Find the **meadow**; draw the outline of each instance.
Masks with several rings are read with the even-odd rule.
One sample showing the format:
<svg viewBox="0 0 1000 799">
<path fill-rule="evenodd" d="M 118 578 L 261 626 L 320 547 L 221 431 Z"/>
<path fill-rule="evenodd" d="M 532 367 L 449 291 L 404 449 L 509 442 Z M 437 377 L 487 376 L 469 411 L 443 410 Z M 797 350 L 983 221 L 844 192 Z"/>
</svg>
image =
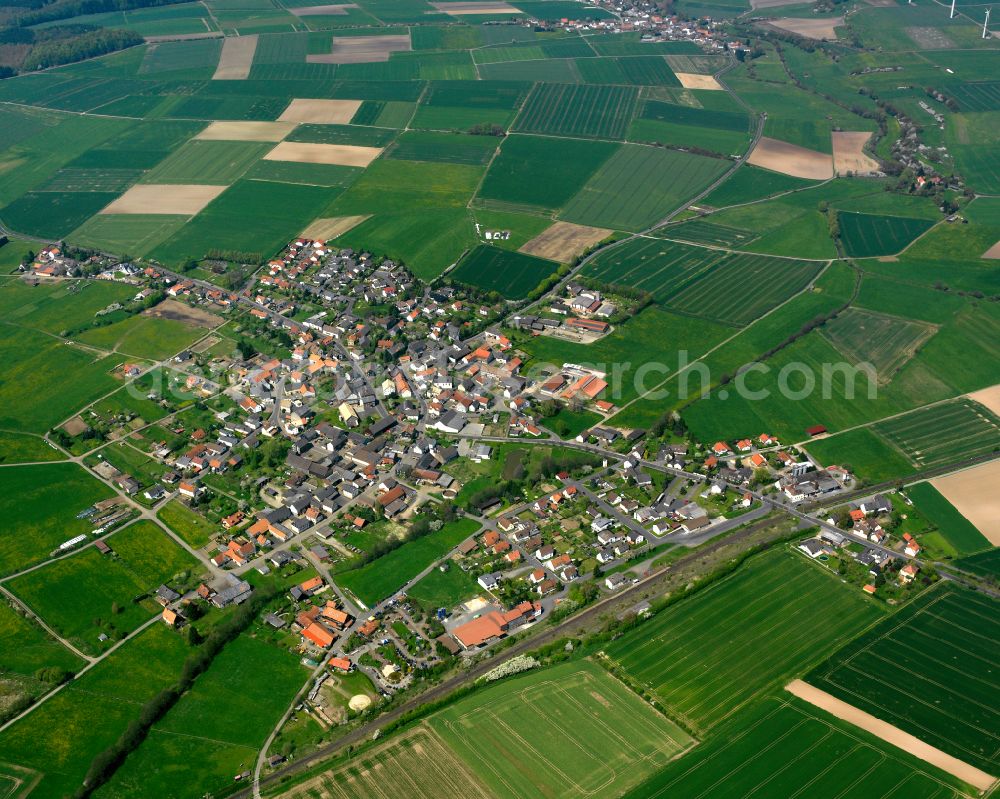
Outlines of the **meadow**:
<svg viewBox="0 0 1000 799">
<path fill-rule="evenodd" d="M 480 587 L 474 577 L 469 573 L 464 571 L 455 564 L 451 564 L 446 572 L 442 572 L 438 569 L 434 569 L 412 587 L 407 594 L 409 599 L 418 602 L 426 608 L 434 610 L 441 607 L 450 608 L 477 595 L 480 591 Z"/>
<path fill-rule="evenodd" d="M 450 278 L 484 290 L 497 292 L 507 299 L 522 299 L 556 271 L 557 264 L 548 260 L 487 245 L 480 245 L 463 258 L 454 270 L 449 273 Z"/>
<path fill-rule="evenodd" d="M 997 580 L 1000 576 L 1000 547 L 991 550 L 961 559 L 955 563 L 960 568 L 987 579 Z"/>
<path fill-rule="evenodd" d="M 6 585 L 51 626 L 82 651 L 97 654 L 116 643 L 113 636 L 102 642 L 97 639 L 102 631 L 121 636 L 131 632 L 159 611 L 159 605 L 143 597 L 177 574 L 191 571 L 198 563 L 155 525 L 147 521 L 139 521 L 110 536 L 106 542 L 116 554 L 103 556 L 93 546 L 51 563 L 36 571 L 13 579 Z"/>
<path fill-rule="evenodd" d="M 595 663 L 588 661 L 576 661 L 538 670 L 485 689 L 444 709 L 430 719 L 429 725 L 495 795 L 505 797 L 540 795 L 554 798 L 593 795 L 614 795 L 631 787 L 692 744 L 690 736 Z M 512 737 L 519 745 L 510 746 Z"/>
<path fill-rule="evenodd" d="M 80 342 L 133 357 L 160 360 L 176 354 L 204 335 L 206 330 L 180 321 L 138 314 L 110 325 L 90 329 L 76 336 Z"/>
<path fill-rule="evenodd" d="M 22 720 L 0 734 L 0 747 L 5 761 L 37 772 L 43 776 L 31 794 L 34 799 L 63 799 L 79 787 L 94 757 L 113 743 L 138 714 L 140 705 L 174 682 L 190 650 L 181 637 L 158 623 L 104 660 L 77 681 L 73 682 Z"/>
<path fill-rule="evenodd" d="M 982 406 L 967 400 L 960 400 L 919 410 L 875 424 L 873 429 L 898 448 L 918 467 L 926 468 L 960 461 L 967 458 L 1000 450 L 1000 420 Z"/>
<path fill-rule="evenodd" d="M 9 574 L 44 559 L 63 542 L 92 529 L 91 521 L 75 517 L 96 502 L 114 496 L 114 491 L 93 477 L 78 465 L 71 463 L 55 463 L 41 465 L 3 468 L 5 490 L 0 499 L 0 511 L 8 523 L 0 533 L 0 573 Z"/>
<path fill-rule="evenodd" d="M 232 786 L 233 776 L 250 767 L 258 750 L 302 685 L 306 674 L 295 654 L 245 633 L 228 644 L 194 685 L 152 729 L 149 736 L 127 759 L 112 781 L 94 795 L 103 799 L 134 796 L 138 793 L 193 799 L 222 792 Z M 220 713 L 220 707 L 241 707 L 240 713 Z"/>
<path fill-rule="evenodd" d="M 369 607 L 390 596 L 418 574 L 475 532 L 480 526 L 474 519 L 461 519 L 449 523 L 437 531 L 411 541 L 359 568 L 338 574 L 336 580 L 338 585 L 348 590 Z"/>
<path fill-rule="evenodd" d="M 826 716 L 820 717 L 804 704 L 779 695 L 761 701 L 719 729 L 714 737 L 625 795 L 625 799 L 659 799 L 670 796 L 723 796 L 734 797 L 803 795 L 844 799 L 887 799 L 901 795 L 923 799 L 953 799 L 959 795 L 954 787 L 913 758 L 870 737 L 860 737 L 857 730 Z"/>
<path fill-rule="evenodd" d="M 17 433 L 6 431 L 0 431 L 0 464 L 31 463 L 45 461 L 56 461 L 63 460 L 65 456 L 58 450 L 48 444 L 42 439 L 33 435 Z"/>
<path fill-rule="evenodd" d="M 883 482 L 911 474 L 914 470 L 913 464 L 900 452 L 870 428 L 864 427 L 851 430 L 826 438 L 807 443 L 806 447 L 809 453 L 823 466 L 838 465 L 843 466 L 862 479 L 872 482 Z"/>
<path fill-rule="evenodd" d="M 723 184 L 711 192 L 704 200 L 704 204 L 716 208 L 724 207 L 766 198 L 781 193 L 795 191 L 807 188 L 815 184 L 810 181 L 759 168 L 751 165 L 743 165 Z"/>
<path fill-rule="evenodd" d="M 840 228 L 840 235 L 846 254 L 852 257 L 866 257 L 890 255 L 896 254 L 929 229 L 933 223 L 927 220 L 893 216 L 888 216 L 840 211 L 838 217 Z"/>
<path fill-rule="evenodd" d="M 33 676 L 40 668 L 53 667 L 75 672 L 84 665 L 83 661 L 42 629 L 35 621 L 30 621 L 14 610 L 5 597 L 0 603 L 0 675 L 7 673 L 28 677 Z"/>
<path fill-rule="evenodd" d="M 189 184 L 228 185 L 234 182 L 273 147 L 272 143 L 247 141 L 200 141 L 194 140 L 185 144 L 144 175 L 142 182 L 156 184 Z"/>
<path fill-rule="evenodd" d="M 399 137 L 386 153 L 386 157 L 405 160 L 465 164 L 470 165 L 485 165 L 490 161 L 497 149 L 498 143 L 491 137 L 418 131 L 407 131 Z"/>
<path fill-rule="evenodd" d="M 821 334 L 846 355 L 856 362 L 870 362 L 878 372 L 880 382 L 887 383 L 916 353 L 919 349 L 936 331 L 936 327 L 917 321 L 868 311 L 852 307 L 828 322 L 821 329 Z"/>
<path fill-rule="evenodd" d="M 668 608 L 606 648 L 607 656 L 652 692 L 691 729 L 707 730 L 738 712 L 741 707 L 796 674 L 801 674 L 823 655 L 854 637 L 858 631 L 879 618 L 882 612 L 874 603 L 841 583 L 839 579 L 805 562 L 797 553 L 778 549 L 753 558 L 732 575 L 690 599 Z M 816 606 L 825 608 L 823 622 L 818 623 L 814 613 Z"/>
<path fill-rule="evenodd" d="M 187 543 L 194 548 L 200 548 L 206 546 L 218 531 L 210 522 L 201 515 L 192 510 L 178 499 L 173 499 L 161 507 L 157 512 L 157 517 Z"/>
<path fill-rule="evenodd" d="M 726 161 L 665 149 L 626 144 L 614 153 L 593 175 L 561 212 L 560 218 L 581 224 L 630 231 L 643 230 L 661 220 L 720 176 L 727 167 Z"/>
<path fill-rule="evenodd" d="M 989 773 L 997 773 L 1000 738 L 1000 714 L 991 698 L 1000 686 L 995 672 L 996 644 L 1000 631 L 996 601 L 980 593 L 964 590 L 951 583 L 941 583 L 830 657 L 806 678 L 810 683 Z M 905 674 L 906 691 L 899 691 L 899 674 Z"/>
<path fill-rule="evenodd" d="M 688 243 L 718 247 L 742 249 L 760 235 L 755 231 L 732 226 L 713 221 L 712 217 L 697 218 L 660 229 L 659 234 L 663 237 Z"/>
</svg>

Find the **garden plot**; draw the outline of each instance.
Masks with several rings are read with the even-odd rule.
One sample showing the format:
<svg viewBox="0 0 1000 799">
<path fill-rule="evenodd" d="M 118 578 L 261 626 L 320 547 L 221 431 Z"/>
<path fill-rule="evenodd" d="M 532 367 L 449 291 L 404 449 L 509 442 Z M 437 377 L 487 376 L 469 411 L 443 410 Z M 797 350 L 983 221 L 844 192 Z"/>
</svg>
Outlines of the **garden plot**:
<svg viewBox="0 0 1000 799">
<path fill-rule="evenodd" d="M 248 78 L 255 54 L 259 36 L 255 35 L 228 37 L 224 40 L 218 65 L 212 79 L 217 80 L 244 80 Z"/>
<path fill-rule="evenodd" d="M 327 54 L 309 54 L 306 59 L 308 63 L 346 64 L 381 62 L 388 61 L 391 53 L 412 50 L 409 34 L 403 35 L 390 35 L 343 37 L 332 37 L 331 52 Z"/>
<path fill-rule="evenodd" d="M 263 160 L 348 166 L 353 167 L 366 167 L 380 155 L 383 148 L 347 145 L 294 142 L 280 142 Z"/>
<path fill-rule="evenodd" d="M 874 173 L 880 170 L 879 164 L 863 152 L 863 148 L 872 135 L 870 132 L 833 131 L 832 136 L 833 161 L 834 171 L 838 174 L 843 175 L 850 172 L 856 175 Z"/>
<path fill-rule="evenodd" d="M 561 221 L 555 223 L 519 248 L 519 252 L 564 263 L 571 263 L 573 259 L 609 236 L 613 231 L 603 228 L 580 225 Z"/>
<path fill-rule="evenodd" d="M 1000 495 L 995 488 L 1000 485 L 1000 459 L 930 481 L 935 488 L 995 546 L 1000 546 Z"/>
<path fill-rule="evenodd" d="M 103 209 L 99 214 L 148 214 L 192 216 L 197 214 L 224 191 L 228 186 L 220 186 L 185 184 L 143 184 L 134 186 Z"/>
<path fill-rule="evenodd" d="M 296 122 L 282 121 L 275 122 L 265 121 L 216 121 L 211 123 L 193 138 L 197 140 L 208 141 L 237 141 L 278 142 L 283 140 L 296 126 Z"/>
<path fill-rule="evenodd" d="M 288 106 L 278 119 L 279 122 L 286 122 L 308 124 L 348 124 L 362 104 L 361 100 L 319 99 L 305 99 L 297 98 L 292 100 Z"/>
<path fill-rule="evenodd" d="M 762 136 L 747 160 L 750 164 L 795 177 L 818 180 L 825 180 L 833 177 L 833 164 L 831 156 L 786 142 Z"/>
</svg>

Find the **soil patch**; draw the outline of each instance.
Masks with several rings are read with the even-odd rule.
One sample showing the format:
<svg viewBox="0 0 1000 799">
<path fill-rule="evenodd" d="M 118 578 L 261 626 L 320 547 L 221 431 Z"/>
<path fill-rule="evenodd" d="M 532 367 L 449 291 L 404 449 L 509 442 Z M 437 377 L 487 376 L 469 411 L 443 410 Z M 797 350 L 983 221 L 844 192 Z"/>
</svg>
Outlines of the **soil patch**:
<svg viewBox="0 0 1000 799">
<path fill-rule="evenodd" d="M 924 761 L 984 791 L 996 781 L 994 777 L 924 742 L 912 735 L 800 680 L 796 680 L 785 687 L 790 693 L 814 706 L 879 738 L 919 759 Z"/>
<path fill-rule="evenodd" d="M 864 175 L 878 172 L 880 168 L 878 163 L 864 152 L 863 148 L 872 135 L 870 132 L 833 131 L 832 136 L 833 162 L 835 171 L 841 175 L 851 172 L 856 175 Z"/>
<path fill-rule="evenodd" d="M 281 141 L 295 128 L 296 124 L 292 122 L 248 121 L 214 121 L 193 138 L 197 140 L 214 141 L 242 141 L 275 142 Z"/>
<path fill-rule="evenodd" d="M 79 416 L 75 416 L 64 424 L 62 428 L 65 432 L 71 436 L 76 436 L 86 431 L 89 427 L 85 421 Z"/>
<path fill-rule="evenodd" d="M 285 142 L 280 143 L 264 157 L 264 160 L 337 165 L 356 167 L 366 167 L 382 153 L 382 148 L 346 145 L 294 142 Z"/>
<path fill-rule="evenodd" d="M 520 252 L 569 264 L 575 257 L 611 234 L 611 230 L 596 227 L 584 226 L 566 222 L 557 222 L 526 243 L 519 250 Z"/>
<path fill-rule="evenodd" d="M 506 2 L 492 2 L 487 0 L 480 2 L 432 2 L 431 5 L 441 12 L 452 15 L 487 15 L 518 14 L 523 12 Z"/>
<path fill-rule="evenodd" d="M 100 214 L 153 214 L 193 216 L 199 212 L 228 187 L 220 186 L 185 184 L 136 184 L 102 210 Z"/>
<path fill-rule="evenodd" d="M 748 163 L 785 174 L 806 179 L 824 180 L 833 177 L 832 156 L 768 137 L 762 137 L 748 159 Z"/>
<path fill-rule="evenodd" d="M 819 40 L 837 40 L 835 28 L 844 25 L 844 17 L 814 19 L 802 18 L 783 18 L 771 20 L 768 24 L 776 28 L 808 38 Z"/>
<path fill-rule="evenodd" d="M 142 315 L 178 321 L 196 327 L 212 328 L 221 325 L 224 320 L 218 316 L 200 308 L 193 307 L 173 299 L 167 299 L 152 308 L 143 311 Z"/>
<path fill-rule="evenodd" d="M 248 79 L 259 37 L 255 34 L 246 36 L 226 37 L 224 41 L 217 69 L 213 76 L 213 80 L 243 80 Z"/>
<path fill-rule="evenodd" d="M 988 249 L 980 258 L 987 259 L 994 259 L 992 260 L 1000 259 L 1000 241 L 999 241 Z"/>
<path fill-rule="evenodd" d="M 307 56 L 307 63 L 330 63 L 339 64 L 379 62 L 388 60 L 391 52 L 411 51 L 411 44 L 409 34 L 403 35 L 389 35 L 346 37 L 333 37 L 330 54 L 312 54 Z"/>
<path fill-rule="evenodd" d="M 312 240 L 325 241 L 336 238 L 345 233 L 370 217 L 370 215 L 358 215 L 316 219 L 302 232 L 301 237 Z"/>
<path fill-rule="evenodd" d="M 284 122 L 315 124 L 348 124 L 355 114 L 363 101 L 357 100 L 311 99 L 301 99 L 297 98 L 292 100 L 277 121 Z"/>
<path fill-rule="evenodd" d="M 713 76 L 709 75 L 679 72 L 674 73 L 684 88 L 690 89 L 711 90 L 721 91 L 724 89 Z"/>
</svg>

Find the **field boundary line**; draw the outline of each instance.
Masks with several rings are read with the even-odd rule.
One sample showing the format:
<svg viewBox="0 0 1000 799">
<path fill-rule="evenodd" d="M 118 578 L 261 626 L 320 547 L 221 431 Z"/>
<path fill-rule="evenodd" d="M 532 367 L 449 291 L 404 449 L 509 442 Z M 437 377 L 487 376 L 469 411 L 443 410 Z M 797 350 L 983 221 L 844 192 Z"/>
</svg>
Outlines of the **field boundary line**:
<svg viewBox="0 0 1000 799">
<path fill-rule="evenodd" d="M 822 690 L 797 679 L 785 686 L 786 691 L 809 704 L 861 729 L 927 763 L 983 791 L 989 791 L 996 782 L 997 778 L 923 741 L 897 727 L 845 702 Z"/>
</svg>

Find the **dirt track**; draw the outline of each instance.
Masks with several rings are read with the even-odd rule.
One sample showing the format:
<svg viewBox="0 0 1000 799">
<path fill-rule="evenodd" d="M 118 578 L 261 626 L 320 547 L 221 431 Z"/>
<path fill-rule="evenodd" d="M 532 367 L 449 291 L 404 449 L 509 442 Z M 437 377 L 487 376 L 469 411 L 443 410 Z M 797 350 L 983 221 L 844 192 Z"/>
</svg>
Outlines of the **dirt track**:
<svg viewBox="0 0 1000 799">
<path fill-rule="evenodd" d="M 995 782 L 996 778 L 924 742 L 912 735 L 800 680 L 796 680 L 786 686 L 786 690 L 806 702 L 881 739 L 919 759 L 924 761 L 984 791 Z"/>
</svg>

